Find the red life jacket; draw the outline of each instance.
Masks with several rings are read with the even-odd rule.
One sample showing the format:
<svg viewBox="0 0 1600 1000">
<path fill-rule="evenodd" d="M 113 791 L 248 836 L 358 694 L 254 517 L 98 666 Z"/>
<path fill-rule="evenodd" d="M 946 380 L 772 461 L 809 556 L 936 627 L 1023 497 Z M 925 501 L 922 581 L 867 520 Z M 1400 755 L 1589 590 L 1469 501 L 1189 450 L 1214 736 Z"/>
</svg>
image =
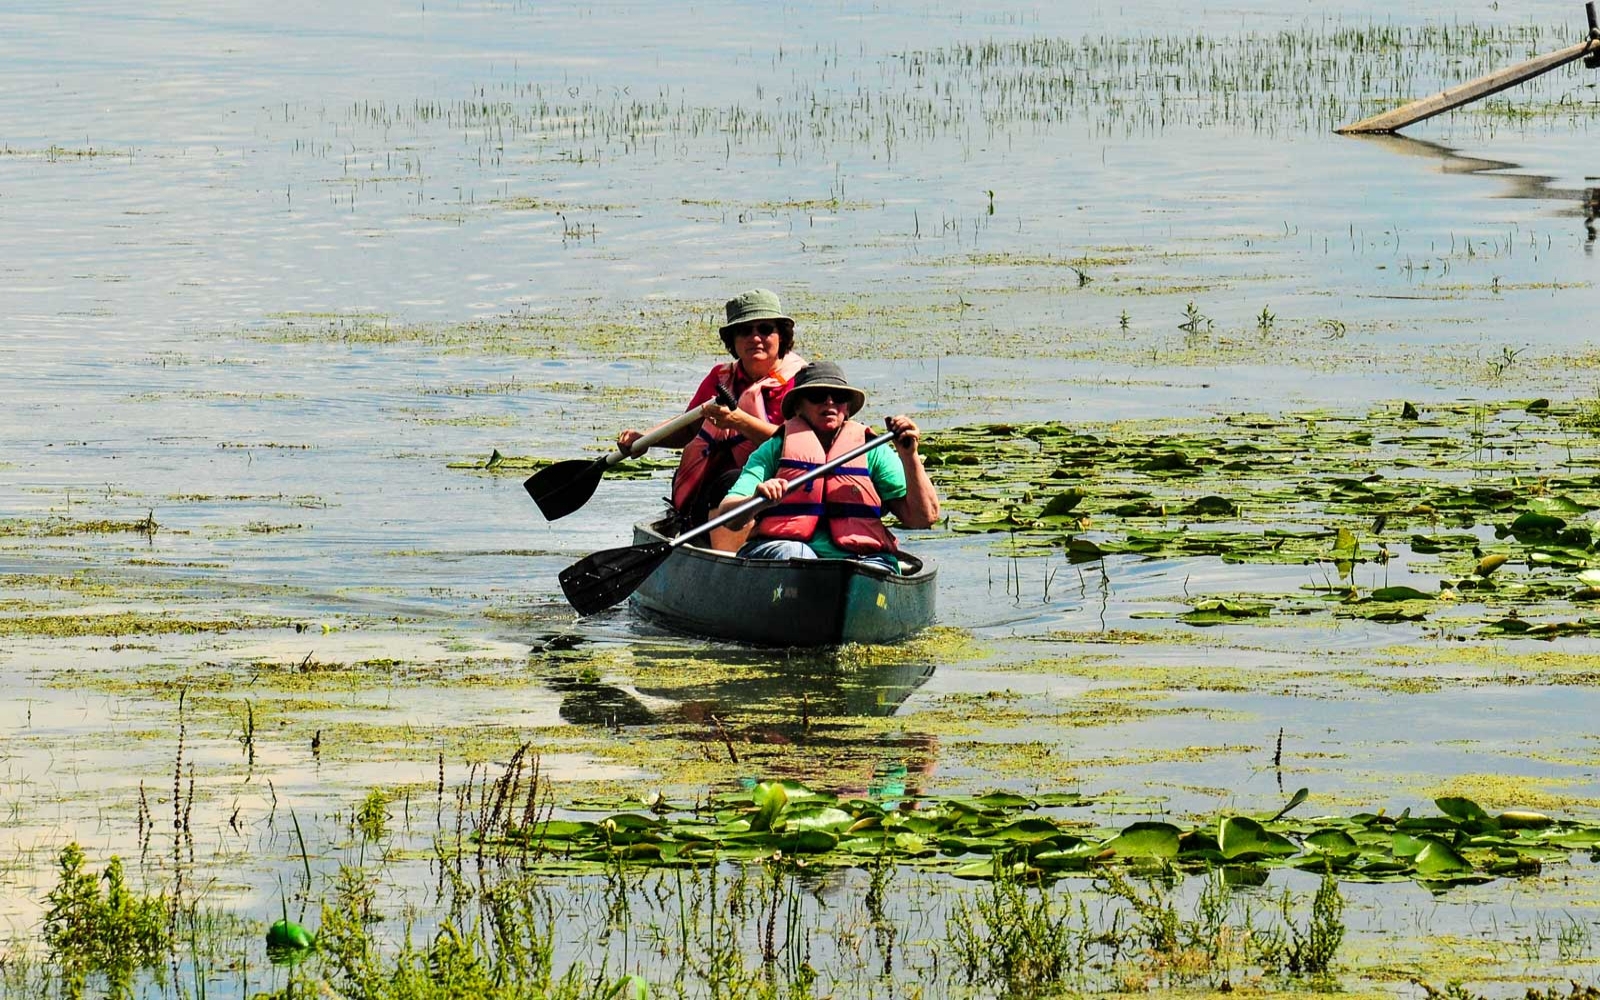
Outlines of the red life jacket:
<svg viewBox="0 0 1600 1000">
<path fill-rule="evenodd" d="M 741 468 L 759 443 L 750 441 L 737 431 L 719 428 L 707 419 L 702 424 L 695 438 L 682 449 L 679 466 L 674 475 L 671 497 L 672 506 L 681 513 L 688 510 L 713 466 Z M 768 423 L 781 423 L 781 413 L 768 417 L 765 405 L 765 391 L 783 386 L 806 364 L 804 359 L 792 351 L 780 359 L 769 375 L 752 383 L 738 397 L 738 408 Z M 738 360 L 720 365 L 714 370 L 720 384 L 732 394 Z M 731 456 L 731 461 L 722 461 L 724 455 Z"/>
<path fill-rule="evenodd" d="M 760 512 L 754 533 L 761 537 L 808 541 L 815 535 L 819 520 L 825 516 L 831 538 L 840 549 L 857 554 L 898 551 L 897 541 L 881 521 L 882 507 L 863 454 L 857 466 L 845 465 L 786 494 L 782 500 Z M 777 478 L 791 480 L 867 442 L 867 427 L 850 419 L 842 425 L 825 455 L 817 432 L 800 417 L 786 420 Z"/>
</svg>

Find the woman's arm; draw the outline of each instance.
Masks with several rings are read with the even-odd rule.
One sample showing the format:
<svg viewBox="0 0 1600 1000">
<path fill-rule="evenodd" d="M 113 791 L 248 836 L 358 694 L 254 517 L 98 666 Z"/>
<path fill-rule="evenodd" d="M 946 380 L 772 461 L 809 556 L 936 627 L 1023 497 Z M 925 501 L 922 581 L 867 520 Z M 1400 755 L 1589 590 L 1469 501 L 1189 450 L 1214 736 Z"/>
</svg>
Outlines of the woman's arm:
<svg viewBox="0 0 1600 1000">
<path fill-rule="evenodd" d="M 719 505 L 710 512 L 711 517 L 719 516 L 758 494 L 772 500 L 780 498 L 783 494 L 786 481 L 776 477 L 782 442 L 769 440 L 750 455 L 739 477 Z M 736 531 L 748 522 L 746 519 L 738 524 L 730 524 L 725 526 Z"/>
<path fill-rule="evenodd" d="M 714 398 L 719 381 L 717 369 L 713 369 L 698 387 L 685 411 L 691 410 Z M 656 447 L 682 448 L 691 442 L 699 431 L 699 426 L 692 424 L 656 442 Z M 641 437 L 646 433 L 630 427 L 617 436 L 617 447 L 625 453 Z M 720 406 L 714 404 L 705 410 L 708 419 L 714 410 L 722 410 Z M 669 423 L 670 419 L 654 426 Z"/>
<path fill-rule="evenodd" d="M 940 506 L 937 494 L 922 464 L 918 450 L 920 432 L 914 422 L 902 415 L 887 418 L 886 427 L 897 434 L 893 442 L 905 471 L 907 492 L 904 497 L 884 501 L 884 505 L 897 517 L 903 526 L 914 529 L 932 527 L 940 518 Z"/>
</svg>

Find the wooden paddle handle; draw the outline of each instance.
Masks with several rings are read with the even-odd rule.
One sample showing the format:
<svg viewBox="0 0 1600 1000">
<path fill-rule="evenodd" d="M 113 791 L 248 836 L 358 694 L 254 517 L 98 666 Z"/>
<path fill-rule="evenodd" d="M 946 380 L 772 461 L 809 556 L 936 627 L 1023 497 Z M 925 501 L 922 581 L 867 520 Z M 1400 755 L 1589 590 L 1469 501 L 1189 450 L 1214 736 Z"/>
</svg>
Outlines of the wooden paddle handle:
<svg viewBox="0 0 1600 1000">
<path fill-rule="evenodd" d="M 662 440 L 683 429 L 697 424 L 704 419 L 704 404 L 687 411 L 675 418 L 643 434 L 625 451 L 619 447 L 607 455 L 604 460 L 607 467 L 613 466 L 627 459 L 643 455 L 648 449 Z"/>
<path fill-rule="evenodd" d="M 625 451 L 619 447 L 605 457 L 606 466 L 611 467 L 626 459 L 640 456 L 656 443 L 678 431 L 704 420 L 706 406 L 714 402 L 731 410 L 737 408 L 737 401 L 727 389 L 719 383 L 716 387 L 716 398 L 690 410 L 642 435 Z"/>
</svg>

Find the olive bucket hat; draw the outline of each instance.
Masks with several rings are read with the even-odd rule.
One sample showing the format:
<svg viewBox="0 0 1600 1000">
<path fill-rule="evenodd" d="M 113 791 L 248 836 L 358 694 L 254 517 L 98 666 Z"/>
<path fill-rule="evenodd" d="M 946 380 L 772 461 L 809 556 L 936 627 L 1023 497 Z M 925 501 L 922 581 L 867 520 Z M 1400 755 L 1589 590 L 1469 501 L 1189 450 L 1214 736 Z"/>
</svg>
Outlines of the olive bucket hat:
<svg viewBox="0 0 1600 1000">
<path fill-rule="evenodd" d="M 817 361 L 806 364 L 795 376 L 792 385 L 783 398 L 782 407 L 783 416 L 788 420 L 794 416 L 802 397 L 810 390 L 827 388 L 843 390 L 852 396 L 848 412 L 853 417 L 865 404 L 865 393 L 860 389 L 849 385 L 841 368 L 837 363 L 826 361 Z"/>
<path fill-rule="evenodd" d="M 783 313 L 779 297 L 771 291 L 759 287 L 743 292 L 725 303 L 726 323 L 718 332 L 725 337 L 732 333 L 735 328 L 746 323 L 762 320 L 772 320 L 793 323 L 792 319 Z"/>
</svg>

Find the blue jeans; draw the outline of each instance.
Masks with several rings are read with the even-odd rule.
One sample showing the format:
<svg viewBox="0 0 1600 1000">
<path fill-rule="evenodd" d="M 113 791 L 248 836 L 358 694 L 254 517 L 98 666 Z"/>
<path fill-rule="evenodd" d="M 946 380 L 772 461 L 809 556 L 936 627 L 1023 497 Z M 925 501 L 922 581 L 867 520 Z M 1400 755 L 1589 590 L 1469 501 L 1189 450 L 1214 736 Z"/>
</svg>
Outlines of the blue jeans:
<svg viewBox="0 0 1600 1000">
<path fill-rule="evenodd" d="M 820 558 L 808 543 L 784 539 L 758 539 L 746 543 L 738 552 L 740 557 L 759 559 L 815 559 Z M 892 553 L 850 556 L 853 560 L 874 565 L 899 575 L 899 559 Z"/>
</svg>

